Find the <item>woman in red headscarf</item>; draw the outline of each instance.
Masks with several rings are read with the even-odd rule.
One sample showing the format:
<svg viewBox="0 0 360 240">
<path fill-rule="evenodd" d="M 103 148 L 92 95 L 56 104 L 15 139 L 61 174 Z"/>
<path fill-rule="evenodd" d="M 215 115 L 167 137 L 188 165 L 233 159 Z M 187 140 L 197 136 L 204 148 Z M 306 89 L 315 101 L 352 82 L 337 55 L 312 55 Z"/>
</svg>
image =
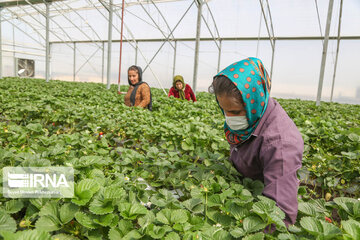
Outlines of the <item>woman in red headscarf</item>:
<svg viewBox="0 0 360 240">
<path fill-rule="evenodd" d="M 193 91 L 189 85 L 184 83 L 184 80 L 182 76 L 180 75 L 178 75 L 174 77 L 173 82 L 173 86 L 170 88 L 168 96 L 173 96 L 176 98 L 185 99 L 189 101 L 190 99 L 194 102 L 196 101 L 196 97 Z"/>
</svg>

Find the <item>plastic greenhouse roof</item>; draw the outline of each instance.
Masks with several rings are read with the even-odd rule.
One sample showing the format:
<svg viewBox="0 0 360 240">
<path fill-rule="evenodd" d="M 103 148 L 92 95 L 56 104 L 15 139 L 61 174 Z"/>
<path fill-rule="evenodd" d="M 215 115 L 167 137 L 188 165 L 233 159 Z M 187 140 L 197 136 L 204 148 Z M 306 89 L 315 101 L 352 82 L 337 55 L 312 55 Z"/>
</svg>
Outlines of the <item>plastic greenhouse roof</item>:
<svg viewBox="0 0 360 240">
<path fill-rule="evenodd" d="M 245 56 L 261 56 L 268 68 L 272 63 L 271 50 L 276 39 L 275 69 L 282 69 L 274 74 L 279 80 L 278 90 L 274 87 L 274 92 L 288 92 L 288 89 L 293 89 L 293 82 L 303 82 L 302 92 L 314 91 L 306 85 L 316 85 L 317 81 L 327 20 L 329 1 L 305 0 L 286 1 L 282 0 L 203 0 L 200 38 L 201 42 L 200 53 L 201 72 L 199 73 L 200 87 L 206 89 L 205 79 L 209 79 L 216 71 L 227 63 Z M 136 62 L 135 51 L 143 51 L 138 57 L 139 64 L 146 66 L 159 48 L 160 53 L 152 63 L 155 74 L 146 73 L 151 78 L 158 73 L 159 78 L 168 79 L 172 74 L 174 45 L 178 41 L 176 68 L 177 72 L 186 72 L 186 79 L 192 79 L 191 64 L 194 57 L 197 28 L 198 0 L 125 0 L 123 41 L 127 42 L 124 46 L 125 66 Z M 112 2 L 113 11 L 112 32 L 112 42 L 120 42 L 122 0 L 68 0 L 64 1 L 49 1 L 49 41 L 51 45 L 52 77 L 66 79 L 90 73 L 97 75 L 97 82 L 102 70 L 98 67 L 102 60 L 108 39 L 109 2 Z M 6 53 L 14 52 L 13 56 L 38 59 L 39 62 L 44 62 L 46 39 L 45 1 L 38 0 L 0 1 L 2 28 L 2 43 Z M 352 70 L 356 61 L 353 57 L 360 47 L 360 0 L 334 0 L 329 36 L 329 47 L 328 52 L 332 70 L 333 69 L 339 25 L 341 23 L 339 39 L 346 40 L 341 42 L 340 49 L 338 76 L 342 78 L 343 85 L 338 87 L 339 95 L 352 95 L 355 76 Z M 68 63 L 75 50 L 80 66 L 75 67 Z M 282 66 L 289 64 L 289 53 L 293 62 L 286 72 Z M 118 58 L 119 44 L 113 44 L 113 50 Z M 294 76 L 292 82 L 287 81 L 289 73 Z M 342 15 L 340 20 L 340 3 L 343 2 Z M 165 40 L 169 40 L 161 50 L 160 47 Z M 306 73 L 297 68 L 299 63 Z M 61 71 L 66 68 L 70 74 Z M 135 49 L 134 40 L 139 44 Z M 96 77 L 90 76 L 84 79 L 91 79 Z M 221 58 L 219 53 L 222 43 Z M 332 73 L 328 71 L 328 79 Z"/>
</svg>

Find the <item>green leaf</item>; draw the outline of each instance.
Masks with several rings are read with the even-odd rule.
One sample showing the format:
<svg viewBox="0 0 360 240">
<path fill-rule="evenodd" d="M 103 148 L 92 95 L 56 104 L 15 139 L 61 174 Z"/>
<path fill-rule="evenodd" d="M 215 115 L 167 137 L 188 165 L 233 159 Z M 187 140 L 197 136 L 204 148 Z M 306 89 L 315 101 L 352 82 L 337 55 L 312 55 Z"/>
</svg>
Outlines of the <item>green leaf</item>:
<svg viewBox="0 0 360 240">
<path fill-rule="evenodd" d="M 131 221 L 130 220 L 126 220 L 122 219 L 118 224 L 118 226 L 122 234 L 124 235 L 131 231 L 133 229 L 133 225 Z"/>
<path fill-rule="evenodd" d="M 266 203 L 262 201 L 261 201 L 254 203 L 252 207 L 253 211 L 258 214 L 261 218 L 265 220 L 269 212 L 271 212 L 272 207 L 275 207 L 275 203 L 273 206 L 270 206 Z"/>
<path fill-rule="evenodd" d="M 0 236 L 2 236 L 2 239 L 11 240 L 18 240 L 17 236 L 16 238 L 16 233 L 15 233 L 8 231 L 4 230 L 0 230 Z"/>
<path fill-rule="evenodd" d="M 31 123 L 27 125 L 26 128 L 32 131 L 40 133 L 41 131 L 42 133 L 42 125 L 38 123 L 34 124 L 35 123 Z"/>
<path fill-rule="evenodd" d="M 131 240 L 138 239 L 142 238 L 142 236 L 139 231 L 134 229 L 135 230 L 132 230 L 126 234 L 126 235 L 121 238 L 121 239 L 126 240 Z"/>
<path fill-rule="evenodd" d="M 56 219 L 57 219 L 59 215 L 58 208 L 58 202 L 56 201 L 48 201 L 40 210 L 39 215 L 42 216 L 50 216 Z"/>
<path fill-rule="evenodd" d="M 91 171 L 87 173 L 87 178 L 92 179 L 97 179 L 95 180 L 100 181 L 104 179 L 105 178 L 104 173 L 104 172 L 99 169 L 95 168 L 96 169 L 89 170 Z"/>
<path fill-rule="evenodd" d="M 150 199 L 151 203 L 157 206 L 161 207 L 165 207 L 167 204 L 165 200 L 161 198 L 157 198 L 156 196 L 152 196 Z"/>
<path fill-rule="evenodd" d="M 357 240 L 355 239 L 360 239 L 360 223 L 354 220 L 350 220 L 346 221 L 341 221 L 342 226 L 346 232 L 346 233 L 350 235 L 352 239 Z"/>
<path fill-rule="evenodd" d="M 284 219 L 285 217 L 285 213 L 278 207 L 276 205 L 275 201 L 272 201 L 274 200 L 262 196 L 258 196 L 258 197 L 261 201 L 254 203 L 252 207 L 253 211 L 259 215 L 264 221 L 267 221 L 267 219 L 271 219 L 271 213 L 272 215 L 272 216 L 276 216 L 281 219 Z"/>
<path fill-rule="evenodd" d="M 16 213 L 20 211 L 24 206 L 23 201 L 20 199 L 14 200 L 16 199 L 14 199 L 7 201 L 5 204 L 5 211 L 8 213 Z"/>
<path fill-rule="evenodd" d="M 60 221 L 56 218 L 50 215 L 45 215 L 47 216 L 42 216 L 36 221 L 35 225 L 36 229 L 49 232 L 59 230 L 61 227 L 61 225 Z"/>
<path fill-rule="evenodd" d="M 276 225 L 276 229 L 279 231 L 283 232 L 287 232 L 287 229 L 285 224 L 283 220 L 283 219 L 280 218 L 279 215 L 273 212 L 269 214 L 269 217 L 271 221 L 271 223 L 275 223 Z"/>
<path fill-rule="evenodd" d="M 143 230 L 144 229 L 149 225 L 154 222 L 155 218 L 155 216 L 153 212 L 152 211 L 148 211 L 146 215 L 138 219 L 138 222 L 140 226 L 141 226 Z"/>
<path fill-rule="evenodd" d="M 165 240 L 180 240 L 181 239 L 179 235 L 178 234 L 174 232 L 170 232 L 170 233 L 166 235 Z"/>
<path fill-rule="evenodd" d="M 317 213 L 323 214 L 328 211 L 326 208 L 326 203 L 325 199 L 313 199 L 309 201 L 315 209 Z"/>
<path fill-rule="evenodd" d="M 346 197 L 337 197 L 339 198 L 334 198 L 333 201 L 349 214 L 351 216 L 354 218 L 360 218 L 360 201 L 358 201 L 358 200 Z"/>
<path fill-rule="evenodd" d="M 109 227 L 113 228 L 113 227 L 117 226 L 117 225 L 119 221 L 119 215 L 118 214 L 114 215 L 114 218 L 113 218 L 111 223 L 110 223 Z"/>
<path fill-rule="evenodd" d="M 184 141 L 182 141 L 181 144 L 182 149 L 186 151 L 193 150 L 194 150 L 194 146 Z"/>
<path fill-rule="evenodd" d="M 354 133 L 350 133 L 348 136 L 348 138 L 352 141 L 356 142 L 360 142 L 360 136 Z"/>
<path fill-rule="evenodd" d="M 78 212 L 79 208 L 77 205 L 70 203 L 65 203 L 60 209 L 60 219 L 63 224 L 65 224 L 71 221 L 74 217 L 77 212 Z"/>
<path fill-rule="evenodd" d="M 265 228 L 267 224 L 260 218 L 256 216 L 249 216 L 243 220 L 243 227 L 246 232 L 249 233 L 255 232 Z"/>
<path fill-rule="evenodd" d="M 120 221 L 117 228 L 111 228 L 109 232 L 108 236 L 110 240 L 125 239 L 124 235 L 125 236 L 132 231 L 133 227 L 134 228 L 131 222 L 127 220 L 120 220 Z M 133 234 L 135 239 L 139 239 L 135 237 L 138 237 L 139 235 L 134 232 L 127 236 L 129 237 L 131 237 Z M 128 238 L 130 239 L 132 238 Z"/>
<path fill-rule="evenodd" d="M 95 229 L 96 227 L 96 226 L 93 222 L 91 217 L 88 215 L 82 212 L 77 212 L 75 215 L 75 219 L 83 226 L 90 229 Z"/>
<path fill-rule="evenodd" d="M 42 216 L 36 221 L 35 225 L 37 229 L 45 231 L 53 231 L 57 230 L 61 228 L 61 222 L 59 218 L 58 203 L 57 201 L 49 201 L 40 209 L 39 216 Z"/>
<path fill-rule="evenodd" d="M 223 204 L 223 200 L 222 202 L 221 198 L 219 194 L 215 194 L 211 195 L 208 199 L 208 206 L 211 207 L 218 206 L 222 206 Z"/>
<path fill-rule="evenodd" d="M 93 193 L 89 190 L 85 190 L 81 192 L 75 192 L 75 196 L 74 197 L 71 201 L 75 204 L 79 206 L 83 206 L 87 203 L 89 202 L 93 195 Z"/>
<path fill-rule="evenodd" d="M 126 203 L 120 203 L 119 206 L 120 215 L 126 219 L 131 219 L 131 220 L 135 219 L 140 215 L 144 215 L 148 212 L 146 208 L 142 205 L 137 203 L 136 204 Z"/>
<path fill-rule="evenodd" d="M 19 231 L 11 236 L 5 237 L 6 240 L 51 240 L 51 237 L 49 233 L 47 232 L 36 229 L 32 230 Z"/>
<path fill-rule="evenodd" d="M 186 211 L 182 209 L 176 209 L 178 210 L 173 210 L 171 216 L 171 222 L 174 223 L 184 223 L 188 221 L 187 211 Z"/>
<path fill-rule="evenodd" d="M 23 217 L 28 219 L 32 218 L 36 218 L 38 216 L 39 210 L 40 209 L 37 209 L 34 205 L 30 204 L 29 204 L 26 209 L 25 216 Z"/>
<path fill-rule="evenodd" d="M 16 228 L 16 223 L 14 219 L 8 214 L 0 210 L 0 231 L 4 231 L 15 232 Z"/>
<path fill-rule="evenodd" d="M 230 232 L 231 235 L 235 238 L 239 238 L 245 235 L 246 232 L 241 228 L 238 227 L 236 228 L 231 231 Z"/>
<path fill-rule="evenodd" d="M 202 200 L 198 198 L 191 198 L 183 202 L 182 203 L 183 206 L 193 213 L 200 213 L 204 212 L 204 205 L 202 204 Z"/>
<path fill-rule="evenodd" d="M 145 215 L 148 211 L 143 205 L 139 204 L 133 204 L 130 209 L 130 215 Z"/>
<path fill-rule="evenodd" d="M 277 238 L 277 239 L 282 240 L 296 240 L 298 239 L 294 236 L 296 235 L 292 235 L 288 233 L 286 234 L 287 233 L 282 233 L 278 235 Z"/>
<path fill-rule="evenodd" d="M 214 236 L 212 236 L 214 240 L 230 240 L 232 239 L 230 234 L 227 231 L 223 230 L 218 230 L 220 231 L 216 231 L 213 235 Z"/>
<path fill-rule="evenodd" d="M 167 231 L 168 230 L 164 227 L 157 226 L 153 224 L 151 224 L 151 226 L 150 224 L 146 230 L 148 235 L 154 239 L 159 239 L 165 236 L 165 235 Z"/>
<path fill-rule="evenodd" d="M 36 208 L 40 210 L 49 200 L 50 199 L 39 198 L 35 198 L 37 199 L 31 199 L 29 200 L 31 204 L 35 206 Z"/>
<path fill-rule="evenodd" d="M 260 232 L 252 235 L 249 235 L 242 239 L 245 240 L 263 240 L 265 235 L 264 233 Z"/>
<path fill-rule="evenodd" d="M 309 216 L 315 217 L 317 216 L 317 212 L 313 204 L 312 204 L 308 202 L 300 202 L 298 205 L 298 210 L 302 213 Z"/>
<path fill-rule="evenodd" d="M 56 144 L 52 149 L 51 147 L 51 155 L 55 155 L 53 156 L 59 155 L 65 152 L 67 150 L 63 147 L 64 146 L 60 144 Z"/>
<path fill-rule="evenodd" d="M 75 185 L 75 195 L 73 199 L 72 198 L 72 202 L 79 206 L 83 206 L 90 201 L 90 200 L 95 193 L 100 190 L 100 185 L 96 180 L 90 179 L 84 179 Z"/>
<path fill-rule="evenodd" d="M 79 159 L 78 160 L 74 162 L 74 166 L 77 167 L 82 167 L 95 166 L 99 166 L 106 165 L 109 161 L 105 158 L 101 156 L 97 156 L 93 155 L 95 156 L 84 156 Z"/>
<path fill-rule="evenodd" d="M 85 236 L 90 240 L 101 240 L 106 239 L 105 237 L 106 233 L 102 231 L 98 231 L 101 229 L 97 229 L 93 230 L 89 230 L 84 233 Z"/>
<path fill-rule="evenodd" d="M 229 203 L 226 208 L 227 212 L 228 212 L 236 218 L 234 219 L 240 220 L 249 215 L 249 210 L 247 208 L 239 206 L 239 205 L 233 202 L 229 202 Z"/>
<path fill-rule="evenodd" d="M 99 190 L 101 186 L 100 185 L 96 180 L 92 179 L 84 179 L 75 185 L 75 191 L 78 192 L 82 192 L 86 190 L 88 190 L 93 194 L 94 194 Z"/>
<path fill-rule="evenodd" d="M 111 224 L 114 217 L 115 217 L 114 214 L 110 213 L 111 214 L 103 215 L 102 215 L 97 218 L 93 219 L 93 222 L 105 227 L 110 225 Z"/>
<path fill-rule="evenodd" d="M 341 235 L 341 230 L 332 224 L 316 219 L 312 217 L 304 217 L 300 220 L 300 224 L 306 231 L 315 236 L 319 236 L 324 239 L 330 239 L 338 236 Z"/>
<path fill-rule="evenodd" d="M 108 237 L 111 240 L 115 240 L 122 239 L 123 235 L 118 228 L 112 228 L 109 230 Z"/>
<path fill-rule="evenodd" d="M 184 223 L 188 221 L 187 211 L 180 209 L 175 210 L 167 209 L 162 209 L 161 211 L 157 213 L 156 218 L 159 221 L 165 224 L 171 225 L 173 224 L 180 223 Z"/>
<path fill-rule="evenodd" d="M 118 186 L 109 186 L 104 188 L 104 198 L 107 199 L 115 199 L 122 198 L 126 193 L 124 189 Z"/>
<path fill-rule="evenodd" d="M 171 223 L 171 213 L 172 213 L 170 209 L 162 209 L 161 211 L 156 214 L 156 220 L 164 224 L 166 224 L 170 225 Z"/>
<path fill-rule="evenodd" d="M 209 218 L 210 219 L 216 223 L 218 223 L 224 226 L 228 226 L 229 225 L 234 221 L 230 216 L 219 213 L 221 212 L 215 211 L 209 211 L 208 210 L 207 215 Z"/>
<path fill-rule="evenodd" d="M 301 233 L 302 231 L 302 229 L 301 228 L 294 225 L 289 225 L 288 228 L 289 232 L 294 233 Z"/>
<path fill-rule="evenodd" d="M 112 203 L 112 200 L 105 199 L 104 196 L 103 190 L 101 190 L 93 199 L 89 206 L 89 210 L 93 213 L 98 215 L 102 215 L 106 214 L 111 213 L 114 211 L 114 207 Z"/>
<path fill-rule="evenodd" d="M 67 234 L 62 233 L 60 234 L 59 234 L 52 236 L 52 239 L 55 240 L 77 240 L 79 239 L 71 235 L 67 235 Z"/>
</svg>

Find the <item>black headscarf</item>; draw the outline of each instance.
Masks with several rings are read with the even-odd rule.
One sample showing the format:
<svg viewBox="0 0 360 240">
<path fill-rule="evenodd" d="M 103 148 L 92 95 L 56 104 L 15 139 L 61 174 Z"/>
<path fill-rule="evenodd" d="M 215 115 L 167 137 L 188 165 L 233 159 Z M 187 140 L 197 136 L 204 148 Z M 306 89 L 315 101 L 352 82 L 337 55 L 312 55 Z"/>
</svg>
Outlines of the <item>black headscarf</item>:
<svg viewBox="0 0 360 240">
<path fill-rule="evenodd" d="M 132 84 L 128 76 L 128 82 L 130 86 L 134 86 L 134 87 L 141 84 L 142 82 L 142 71 L 141 67 L 134 65 L 133 65 L 129 67 L 128 71 L 132 70 L 136 70 L 138 74 L 139 78 L 139 82 L 135 84 Z"/>
<path fill-rule="evenodd" d="M 142 81 L 142 72 L 143 74 L 141 67 L 135 65 L 131 65 L 133 66 L 129 67 L 128 71 L 130 70 L 134 70 L 134 68 L 136 69 L 138 74 L 139 82 L 135 84 L 132 84 L 128 76 L 128 81 L 129 85 L 134 87 L 134 89 L 131 94 L 130 97 L 130 101 L 132 106 L 136 105 L 135 104 L 135 98 L 138 87 L 142 84 L 148 84 Z M 147 107 L 151 112 L 152 110 L 152 95 L 150 90 L 150 102 Z"/>
</svg>

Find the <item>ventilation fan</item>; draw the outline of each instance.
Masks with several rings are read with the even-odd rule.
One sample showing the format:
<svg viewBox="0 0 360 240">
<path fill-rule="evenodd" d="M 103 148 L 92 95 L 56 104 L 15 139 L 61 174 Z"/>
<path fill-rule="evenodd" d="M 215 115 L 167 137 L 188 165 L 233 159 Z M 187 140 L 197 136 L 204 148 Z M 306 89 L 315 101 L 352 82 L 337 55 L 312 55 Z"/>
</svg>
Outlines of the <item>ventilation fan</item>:
<svg viewBox="0 0 360 240">
<path fill-rule="evenodd" d="M 34 60 L 28 59 L 22 59 L 18 58 L 17 61 L 17 75 L 20 77 L 34 77 L 35 69 L 35 64 Z"/>
</svg>

